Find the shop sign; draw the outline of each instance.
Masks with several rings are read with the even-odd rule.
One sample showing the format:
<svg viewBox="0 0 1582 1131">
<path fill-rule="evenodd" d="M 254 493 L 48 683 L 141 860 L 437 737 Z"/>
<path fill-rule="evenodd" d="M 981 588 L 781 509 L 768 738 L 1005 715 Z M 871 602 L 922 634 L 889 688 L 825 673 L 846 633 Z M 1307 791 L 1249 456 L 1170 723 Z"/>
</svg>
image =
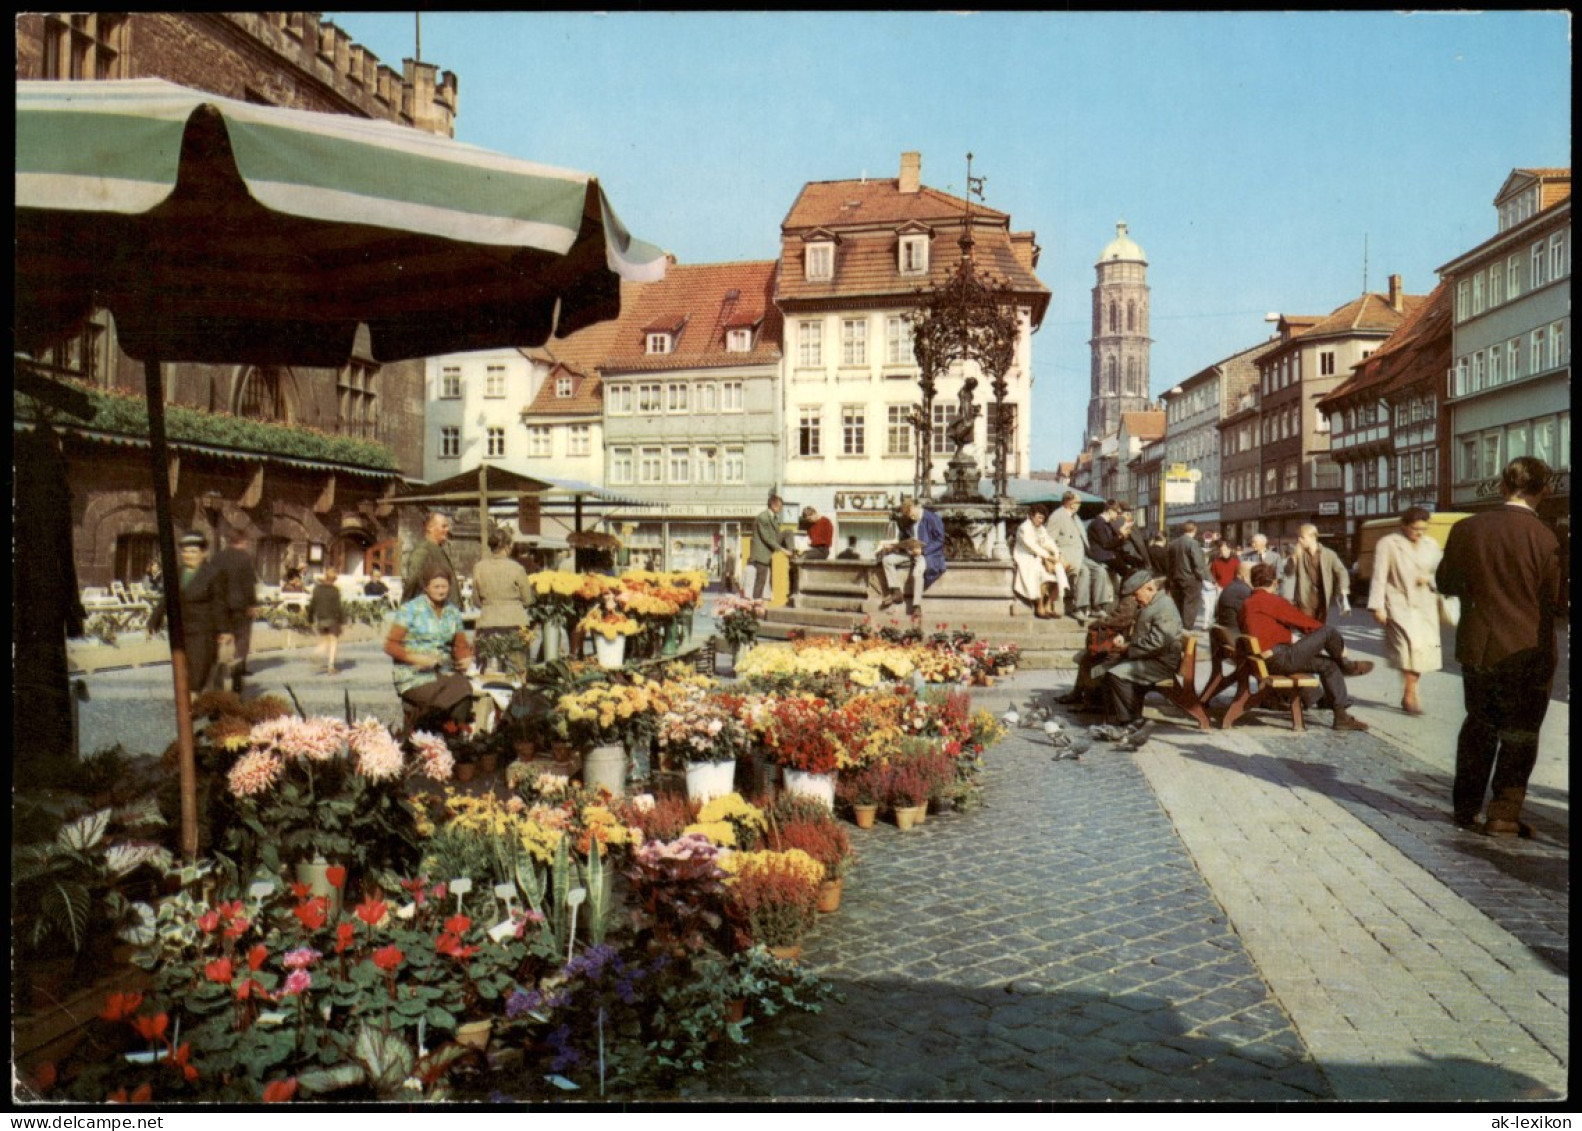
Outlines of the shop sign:
<svg viewBox="0 0 1582 1131">
<path fill-rule="evenodd" d="M 885 491 L 837 491 L 834 496 L 834 503 L 836 510 L 887 512 L 894 509 L 898 504 L 893 495 Z"/>
<path fill-rule="evenodd" d="M 1323 517 L 1327 516 L 1331 517 L 1340 515 L 1341 511 L 1341 504 L 1337 501 L 1319 502 L 1317 512 L 1319 516 Z"/>
</svg>

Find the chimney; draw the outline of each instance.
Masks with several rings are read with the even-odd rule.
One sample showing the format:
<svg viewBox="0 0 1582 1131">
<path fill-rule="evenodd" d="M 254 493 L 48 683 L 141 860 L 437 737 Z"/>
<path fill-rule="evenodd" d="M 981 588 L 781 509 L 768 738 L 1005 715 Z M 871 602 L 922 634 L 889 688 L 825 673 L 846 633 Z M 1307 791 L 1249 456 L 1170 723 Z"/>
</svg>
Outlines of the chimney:
<svg viewBox="0 0 1582 1131">
<path fill-rule="evenodd" d="M 917 151 L 902 152 L 899 182 L 899 192 L 905 194 L 917 194 L 920 186 L 920 172 L 921 154 Z"/>
<path fill-rule="evenodd" d="M 1404 313 L 1404 297 L 1402 291 L 1402 276 L 1398 274 L 1389 275 L 1389 288 L 1388 301 L 1391 308 L 1398 313 Z"/>
</svg>

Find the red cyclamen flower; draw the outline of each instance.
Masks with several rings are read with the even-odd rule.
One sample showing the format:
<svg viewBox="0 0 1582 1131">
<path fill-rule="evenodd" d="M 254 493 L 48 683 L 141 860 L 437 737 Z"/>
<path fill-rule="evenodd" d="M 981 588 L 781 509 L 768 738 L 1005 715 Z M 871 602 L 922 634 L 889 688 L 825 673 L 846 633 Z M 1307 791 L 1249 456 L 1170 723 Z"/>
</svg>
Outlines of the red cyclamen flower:
<svg viewBox="0 0 1582 1131">
<path fill-rule="evenodd" d="M 326 905 L 327 901 L 322 897 L 317 897 L 295 907 L 293 911 L 303 926 L 310 930 L 315 930 L 323 926 L 327 918 Z"/>
<path fill-rule="evenodd" d="M 137 993 L 114 992 L 109 995 L 104 1008 L 99 1015 L 104 1020 L 114 1022 L 129 1019 L 136 1014 L 143 1001 L 143 994 Z"/>
<path fill-rule="evenodd" d="M 264 1103 L 281 1103 L 288 1102 L 294 1098 L 298 1087 L 297 1081 L 295 1077 L 284 1080 L 276 1080 L 269 1083 L 264 1087 L 262 1098 Z"/>
<path fill-rule="evenodd" d="M 226 957 L 208 963 L 205 967 L 205 976 L 209 981 L 227 984 L 231 984 L 234 975 L 232 962 L 230 958 Z"/>
<path fill-rule="evenodd" d="M 378 968 L 392 974 L 400 965 L 404 959 L 403 953 L 399 948 L 392 944 L 375 951 L 373 955 L 373 961 Z"/>
</svg>

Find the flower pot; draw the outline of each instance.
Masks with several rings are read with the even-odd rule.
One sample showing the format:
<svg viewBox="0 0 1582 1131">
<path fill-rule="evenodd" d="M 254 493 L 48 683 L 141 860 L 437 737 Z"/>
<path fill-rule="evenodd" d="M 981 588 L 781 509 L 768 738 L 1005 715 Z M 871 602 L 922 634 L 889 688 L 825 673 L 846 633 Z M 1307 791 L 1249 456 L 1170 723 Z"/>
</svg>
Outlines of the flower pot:
<svg viewBox="0 0 1582 1131">
<path fill-rule="evenodd" d="M 682 628 L 678 618 L 672 618 L 665 624 L 661 652 L 662 656 L 674 656 L 679 652 L 682 638 Z"/>
<path fill-rule="evenodd" d="M 497 755 L 491 752 L 480 756 L 477 764 L 479 772 L 486 775 L 494 773 L 497 767 Z"/>
<path fill-rule="evenodd" d="M 801 941 L 794 944 L 777 946 L 768 946 L 767 948 L 772 956 L 780 960 L 794 962 L 801 956 L 803 948 Z"/>
<path fill-rule="evenodd" d="M 998 674 L 1009 677 L 1015 675 L 1017 668 L 1014 663 L 1009 665 L 1002 665 L 998 670 Z"/>
<path fill-rule="evenodd" d="M 921 824 L 926 811 L 926 806 L 898 806 L 893 810 L 897 826 L 902 831 L 908 831 L 916 825 Z"/>
<path fill-rule="evenodd" d="M 831 880 L 825 880 L 820 884 L 817 908 L 820 913 L 834 913 L 840 906 L 843 890 L 843 879 L 839 878 Z"/>
<path fill-rule="evenodd" d="M 316 897 L 321 896 L 327 898 L 327 913 L 331 923 L 339 916 L 341 904 L 341 891 L 329 882 L 328 872 L 332 865 L 321 857 L 311 862 L 301 862 L 295 865 L 296 881 L 308 885 L 310 895 Z"/>
<path fill-rule="evenodd" d="M 703 804 L 714 798 L 731 793 L 734 788 L 736 762 L 732 760 L 727 762 L 711 763 L 690 763 L 686 769 L 687 796 L 690 802 Z"/>
<path fill-rule="evenodd" d="M 527 762 L 532 761 L 537 755 L 537 743 L 530 739 L 515 739 L 513 743 L 513 751 L 518 761 Z"/>
<path fill-rule="evenodd" d="M 551 751 L 553 759 L 558 763 L 569 764 L 574 761 L 575 753 L 574 747 L 568 742 L 556 741 L 551 743 Z"/>
<path fill-rule="evenodd" d="M 614 797 L 623 796 L 628 759 L 625 750 L 621 745 L 595 746 L 585 757 L 582 770 L 584 783 L 590 789 L 604 788 Z"/>
<path fill-rule="evenodd" d="M 862 829 L 871 829 L 875 826 L 878 809 L 877 804 L 854 805 L 853 809 L 855 824 Z"/>
<path fill-rule="evenodd" d="M 819 799 L 827 807 L 833 811 L 836 776 L 834 773 L 814 774 L 788 768 L 783 768 L 785 788 L 790 793 Z"/>
<path fill-rule="evenodd" d="M 459 761 L 454 764 L 453 773 L 456 781 L 464 784 L 473 781 L 478 766 L 473 762 L 463 762 Z"/>
<path fill-rule="evenodd" d="M 454 1039 L 460 1045 L 481 1051 L 486 1049 L 491 1035 L 493 1023 L 493 1019 L 484 1019 L 465 1023 L 457 1028 Z"/>
<path fill-rule="evenodd" d="M 746 1003 L 745 999 L 738 998 L 726 1000 L 724 1008 L 724 1016 L 727 1023 L 740 1023 L 745 1017 L 746 1011 Z"/>
<path fill-rule="evenodd" d="M 541 626 L 541 634 L 538 641 L 535 641 L 535 648 L 545 664 L 560 659 L 564 649 L 564 627 L 556 623 L 548 622 Z"/>
<path fill-rule="evenodd" d="M 608 639 L 602 634 L 595 633 L 594 638 L 595 657 L 600 668 L 609 670 L 618 669 L 624 666 L 627 644 L 627 637 L 618 634 L 612 639 Z"/>
</svg>

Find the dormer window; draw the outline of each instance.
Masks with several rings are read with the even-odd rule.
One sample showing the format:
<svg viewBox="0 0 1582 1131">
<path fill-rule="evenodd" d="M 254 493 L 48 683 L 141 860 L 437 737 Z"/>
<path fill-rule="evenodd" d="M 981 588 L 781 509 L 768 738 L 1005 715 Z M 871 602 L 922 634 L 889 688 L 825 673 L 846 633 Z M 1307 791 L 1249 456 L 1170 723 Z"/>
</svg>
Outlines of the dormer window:
<svg viewBox="0 0 1582 1131">
<path fill-rule="evenodd" d="M 751 352 L 752 347 L 752 332 L 750 328 L 728 329 L 726 336 L 726 352 L 737 353 Z"/>
<path fill-rule="evenodd" d="M 561 377 L 556 380 L 555 394 L 557 398 L 568 398 L 572 396 L 573 392 L 573 380 L 569 377 Z"/>
<path fill-rule="evenodd" d="M 667 354 L 672 353 L 673 343 L 673 335 L 669 333 L 648 333 L 647 338 L 647 344 L 646 353 L 650 355 Z"/>
<path fill-rule="evenodd" d="M 806 277 L 811 280 L 829 280 L 833 278 L 834 246 L 832 242 L 809 243 L 805 250 L 805 267 Z"/>
<path fill-rule="evenodd" d="M 922 235 L 902 235 L 898 244 L 899 269 L 902 274 L 909 275 L 926 273 L 928 269 L 929 251 L 928 237 Z"/>
</svg>

